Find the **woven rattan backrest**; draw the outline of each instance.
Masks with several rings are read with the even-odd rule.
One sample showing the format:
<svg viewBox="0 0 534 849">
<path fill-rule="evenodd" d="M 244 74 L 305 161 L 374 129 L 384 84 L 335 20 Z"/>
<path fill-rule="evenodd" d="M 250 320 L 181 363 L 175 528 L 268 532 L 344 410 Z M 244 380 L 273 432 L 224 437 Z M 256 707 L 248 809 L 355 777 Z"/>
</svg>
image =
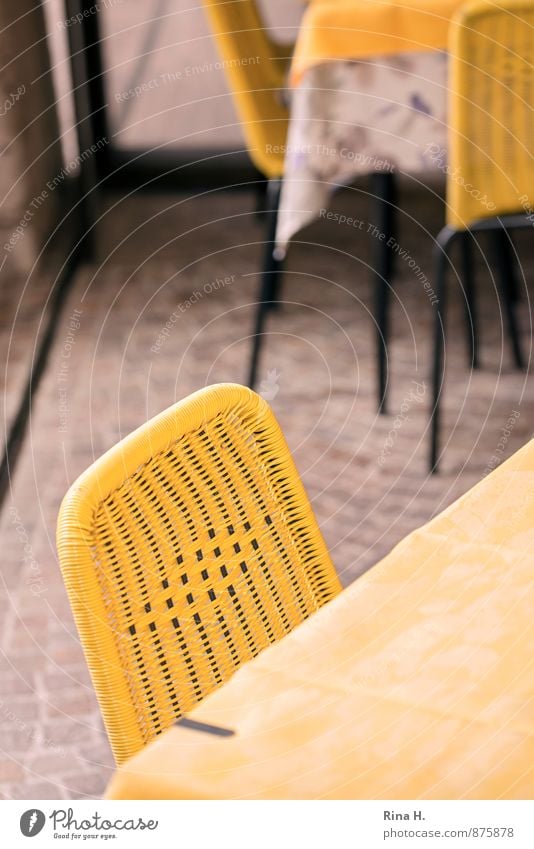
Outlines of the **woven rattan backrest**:
<svg viewBox="0 0 534 849">
<path fill-rule="evenodd" d="M 58 523 L 58 550 L 63 575 L 116 760 L 121 763 L 225 681 L 243 663 L 286 634 L 339 592 L 340 584 L 280 430 L 266 402 L 247 388 L 225 384 L 204 389 L 147 423 L 101 458 L 72 486 L 63 503 Z"/>
<path fill-rule="evenodd" d="M 500 214 L 520 212 L 534 202 L 534 159 L 532 149 L 534 130 L 534 3 L 527 0 L 503 0 L 497 4 L 477 0 L 461 7 L 451 25 L 450 36 L 449 171 L 447 180 L 448 224 L 462 230 L 475 220 Z"/>
</svg>

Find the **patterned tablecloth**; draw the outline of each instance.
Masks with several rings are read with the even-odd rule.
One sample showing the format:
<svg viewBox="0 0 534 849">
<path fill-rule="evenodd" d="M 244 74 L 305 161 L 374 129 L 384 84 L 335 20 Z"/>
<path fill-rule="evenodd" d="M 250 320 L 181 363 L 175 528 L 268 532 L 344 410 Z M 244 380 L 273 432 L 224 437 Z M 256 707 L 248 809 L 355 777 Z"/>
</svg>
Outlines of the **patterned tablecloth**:
<svg viewBox="0 0 534 849">
<path fill-rule="evenodd" d="M 304 226 L 320 215 L 336 188 L 351 184 L 358 176 L 375 171 L 395 170 L 401 173 L 423 173 L 446 168 L 446 115 L 447 53 L 441 51 L 397 55 L 358 61 L 333 61 L 315 66 L 306 72 L 301 83 L 291 94 L 291 117 L 285 159 L 285 169 L 277 231 L 278 252 L 283 255 L 290 239 Z"/>
</svg>

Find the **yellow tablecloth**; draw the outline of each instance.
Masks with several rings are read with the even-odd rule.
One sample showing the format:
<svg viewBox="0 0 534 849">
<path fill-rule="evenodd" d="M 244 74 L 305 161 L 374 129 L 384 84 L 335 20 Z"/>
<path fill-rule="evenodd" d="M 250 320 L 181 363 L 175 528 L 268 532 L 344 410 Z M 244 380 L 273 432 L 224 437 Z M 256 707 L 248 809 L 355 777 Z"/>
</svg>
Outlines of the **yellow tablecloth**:
<svg viewBox="0 0 534 849">
<path fill-rule="evenodd" d="M 428 525 L 408 536 L 389 556 L 289 636 L 239 671 L 225 687 L 211 695 L 190 717 L 197 721 L 233 730 L 234 736 L 222 737 L 174 726 L 118 770 L 109 787 L 110 798 L 378 798 L 393 799 L 532 798 L 534 787 L 533 697 L 534 575 L 534 441 L 528 445 Z"/>
<path fill-rule="evenodd" d="M 419 52 L 446 48 L 449 23 L 451 17 L 463 0 L 377 0 L 314 0 L 305 11 L 300 27 L 290 72 L 291 85 L 298 85 L 305 71 L 314 65 L 331 60 L 358 59 L 415 51 Z"/>
</svg>

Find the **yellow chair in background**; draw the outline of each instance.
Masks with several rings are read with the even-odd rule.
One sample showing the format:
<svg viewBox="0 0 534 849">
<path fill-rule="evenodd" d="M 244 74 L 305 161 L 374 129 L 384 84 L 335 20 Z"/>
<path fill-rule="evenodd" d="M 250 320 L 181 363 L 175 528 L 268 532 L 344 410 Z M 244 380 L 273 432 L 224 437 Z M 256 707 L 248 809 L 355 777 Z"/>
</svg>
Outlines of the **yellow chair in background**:
<svg viewBox="0 0 534 849">
<path fill-rule="evenodd" d="M 273 255 L 285 149 L 289 118 L 289 112 L 283 97 L 289 63 L 293 50 L 293 44 L 280 44 L 272 39 L 264 25 L 255 0 L 231 0 L 227 3 L 216 0 L 202 0 L 224 66 L 251 159 L 268 182 L 266 196 L 267 227 L 264 259 L 253 335 L 248 384 L 253 389 L 256 382 L 259 357 L 267 313 L 277 300 L 282 269 L 282 264 Z"/>
<path fill-rule="evenodd" d="M 204 5 L 217 46 L 223 62 L 251 159 L 268 181 L 266 198 L 267 226 L 264 260 L 252 338 L 252 347 L 247 383 L 253 389 L 256 383 L 259 359 L 267 315 L 278 299 L 283 263 L 274 256 L 276 226 L 284 164 L 284 155 L 290 113 L 284 102 L 283 91 L 286 86 L 286 77 L 294 45 L 278 43 L 271 38 L 265 28 L 255 0 L 231 0 L 227 2 L 203 0 Z M 385 412 L 387 373 L 388 310 L 390 281 L 393 273 L 393 253 L 386 245 L 387 240 L 375 243 L 372 277 L 375 294 L 375 313 L 377 344 L 378 412 Z M 371 175 L 371 193 L 376 224 L 387 236 L 395 234 L 396 185 L 393 173 L 377 173 Z"/>
<path fill-rule="evenodd" d="M 339 593 L 341 587 L 280 428 L 266 402 L 246 387 L 222 384 L 199 391 L 148 422 L 108 452 L 79 478 L 64 499 L 59 516 L 57 539 L 60 564 L 113 751 L 118 765 L 133 755 L 226 680 L 239 666 L 285 635 Z"/>
<path fill-rule="evenodd" d="M 499 285 L 516 365 L 523 368 L 524 363 L 514 311 L 513 256 L 508 231 L 533 225 L 534 162 L 532 147 L 534 120 L 534 3 L 530 0 L 503 0 L 497 5 L 487 0 L 475 0 L 462 6 L 451 23 L 449 41 L 450 67 L 449 98 L 449 159 L 447 173 L 447 223 L 438 236 L 435 252 L 437 308 L 435 313 L 431 428 L 430 469 L 436 471 L 439 460 L 439 407 L 444 375 L 444 346 L 446 299 L 446 274 L 451 243 L 461 239 L 464 255 L 464 281 L 468 308 L 474 310 L 470 245 L 473 232 L 491 231 L 498 271 Z M 475 366 L 477 359 L 476 321 L 472 314 L 472 361 Z"/>
<path fill-rule="evenodd" d="M 225 3 L 218 0 L 202 0 L 233 96 L 250 156 L 259 171 L 268 179 L 278 179 L 282 177 L 284 164 L 284 152 L 289 116 L 288 110 L 280 94 L 286 85 L 286 75 L 294 45 L 279 44 L 272 39 L 264 25 L 254 0 L 231 0 Z"/>
</svg>

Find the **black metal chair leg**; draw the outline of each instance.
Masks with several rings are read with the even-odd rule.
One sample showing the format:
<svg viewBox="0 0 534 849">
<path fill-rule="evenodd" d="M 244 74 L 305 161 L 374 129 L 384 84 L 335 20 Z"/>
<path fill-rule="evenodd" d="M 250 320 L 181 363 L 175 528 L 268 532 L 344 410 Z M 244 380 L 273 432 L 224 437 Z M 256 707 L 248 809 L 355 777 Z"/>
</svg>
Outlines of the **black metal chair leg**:
<svg viewBox="0 0 534 849">
<path fill-rule="evenodd" d="M 267 196 L 269 181 L 265 179 L 258 179 L 255 189 L 256 203 L 255 216 L 262 222 L 266 214 Z"/>
<path fill-rule="evenodd" d="M 499 246 L 505 258 L 508 268 L 507 282 L 511 301 L 516 304 L 521 298 L 521 288 L 518 281 L 517 270 L 517 263 L 514 244 L 512 240 L 511 233 L 503 228 L 498 231 Z"/>
<path fill-rule="evenodd" d="M 474 278 L 472 244 L 473 235 L 468 230 L 461 233 L 462 271 L 462 283 L 464 290 L 464 304 L 466 324 L 466 333 L 469 364 L 473 369 L 478 368 L 479 363 L 478 354 L 478 335 L 477 312 L 476 298 Z"/>
<path fill-rule="evenodd" d="M 376 241 L 373 252 L 373 276 L 375 292 L 375 308 L 378 384 L 378 413 L 385 413 L 388 376 L 387 359 L 388 355 L 390 284 L 393 268 L 393 248 L 388 243 L 395 234 L 395 210 L 396 194 L 395 175 L 391 172 L 373 174 L 371 178 L 371 190 L 375 203 L 375 223 L 376 231 L 371 232 Z"/>
<path fill-rule="evenodd" d="M 438 470 L 439 452 L 440 402 L 444 379 L 444 358 L 446 303 L 446 275 L 449 247 L 457 232 L 445 226 L 439 235 L 434 250 L 435 272 L 435 282 L 437 302 L 435 306 L 432 375 L 431 419 L 430 426 L 431 434 L 430 457 L 430 472 L 435 474 Z"/>
<path fill-rule="evenodd" d="M 498 287 L 504 310 L 513 356 L 518 369 L 524 370 L 524 359 L 520 341 L 519 329 L 517 324 L 514 306 L 514 300 L 517 296 L 517 282 L 511 282 L 511 277 L 515 277 L 515 260 L 512 253 L 507 233 L 503 228 L 499 228 L 490 236 L 497 269 Z"/>
<path fill-rule="evenodd" d="M 383 276 L 377 274 L 377 278 L 375 290 L 375 319 L 377 326 L 376 340 L 377 352 L 378 378 L 378 413 L 383 414 L 387 413 L 386 402 L 388 375 L 389 308 L 389 287 L 387 279 Z"/>
<path fill-rule="evenodd" d="M 265 246 L 264 263 L 261 277 L 257 311 L 256 313 L 248 380 L 248 385 L 252 390 L 256 383 L 259 358 L 263 337 L 265 323 L 269 310 L 277 296 L 283 263 L 274 257 L 274 251 L 278 210 L 281 188 L 281 181 L 270 180 L 267 189 L 267 234 Z"/>
</svg>

